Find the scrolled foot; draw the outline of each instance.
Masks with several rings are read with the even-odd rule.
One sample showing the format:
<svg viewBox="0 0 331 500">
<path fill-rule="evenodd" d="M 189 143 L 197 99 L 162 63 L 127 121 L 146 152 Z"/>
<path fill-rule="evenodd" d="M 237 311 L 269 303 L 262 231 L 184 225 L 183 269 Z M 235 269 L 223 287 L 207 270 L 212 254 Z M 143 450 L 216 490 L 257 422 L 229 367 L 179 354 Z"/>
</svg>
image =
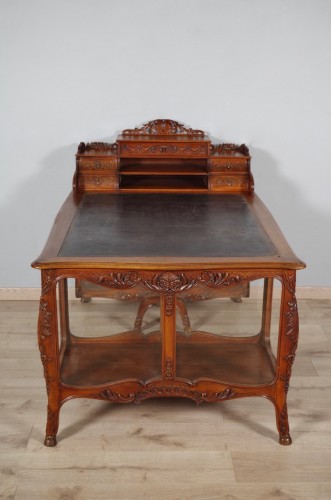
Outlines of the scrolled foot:
<svg viewBox="0 0 331 500">
<path fill-rule="evenodd" d="M 231 300 L 235 303 L 242 303 L 242 298 L 240 297 L 232 297 Z"/>
<path fill-rule="evenodd" d="M 57 442 L 56 437 L 56 435 L 46 435 L 44 443 L 44 445 L 48 447 L 52 447 L 56 446 Z"/>
<path fill-rule="evenodd" d="M 287 446 L 292 444 L 292 440 L 290 435 L 288 434 L 286 435 L 280 435 L 279 438 L 279 443 L 282 445 Z"/>
<path fill-rule="evenodd" d="M 91 298 L 90 297 L 86 297 L 82 296 L 81 298 L 81 302 L 83 303 L 87 303 L 91 302 Z"/>
</svg>

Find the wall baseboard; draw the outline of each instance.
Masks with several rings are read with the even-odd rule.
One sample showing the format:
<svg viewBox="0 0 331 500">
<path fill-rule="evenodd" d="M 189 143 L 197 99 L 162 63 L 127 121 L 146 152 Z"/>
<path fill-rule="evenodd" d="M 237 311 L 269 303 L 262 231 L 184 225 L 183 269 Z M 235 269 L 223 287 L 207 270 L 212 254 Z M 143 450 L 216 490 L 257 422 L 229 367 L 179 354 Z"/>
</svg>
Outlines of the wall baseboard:
<svg viewBox="0 0 331 500">
<path fill-rule="evenodd" d="M 23 301 L 34 300 L 39 301 L 40 297 L 40 287 L 34 288 L 0 288 L 0 300 L 9 300 L 13 301 L 18 300 L 25 300 Z M 70 288 L 68 294 L 69 292 L 69 299 L 71 300 L 75 298 L 75 292 L 74 288 Z"/>
<path fill-rule="evenodd" d="M 40 288 L 0 288 L 0 300 L 34 300 L 38 301 L 40 297 Z M 331 287 L 297 287 L 297 292 L 296 294 L 298 299 L 331 299 Z M 252 298 L 260 297 L 262 293 L 262 287 L 252 286 L 250 296 Z M 74 288 L 69 288 L 69 300 L 75 299 L 75 292 Z M 280 298 L 280 287 L 275 287 L 274 292 L 274 298 Z"/>
</svg>

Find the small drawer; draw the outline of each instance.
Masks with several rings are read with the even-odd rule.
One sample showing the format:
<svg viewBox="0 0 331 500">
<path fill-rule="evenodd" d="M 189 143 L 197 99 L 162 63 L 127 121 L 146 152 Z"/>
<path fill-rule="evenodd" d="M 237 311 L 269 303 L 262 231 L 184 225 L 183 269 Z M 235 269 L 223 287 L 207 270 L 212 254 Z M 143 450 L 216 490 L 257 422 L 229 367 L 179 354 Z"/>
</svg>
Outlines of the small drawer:
<svg viewBox="0 0 331 500">
<path fill-rule="evenodd" d="M 210 188 L 213 190 L 227 191 L 230 190 L 249 190 L 249 177 L 246 175 L 234 175 L 230 176 L 226 175 L 211 175 L 210 180 Z"/>
<path fill-rule="evenodd" d="M 186 157 L 207 158 L 209 154 L 209 142 L 182 142 L 178 141 L 174 142 L 161 142 L 151 141 L 145 142 L 121 141 L 119 144 L 119 154 L 123 157 L 173 157 L 175 156 Z"/>
<path fill-rule="evenodd" d="M 80 170 L 83 171 L 91 171 L 95 172 L 104 171 L 110 172 L 108 171 L 116 172 L 118 163 L 118 158 L 96 158 L 98 157 L 90 158 L 86 157 L 84 158 L 78 158 L 77 162 Z"/>
<path fill-rule="evenodd" d="M 235 173 L 246 172 L 248 168 L 247 161 L 244 159 L 216 158 L 210 158 L 210 168 L 211 172 L 233 172 Z"/>
<path fill-rule="evenodd" d="M 79 175 L 78 180 L 78 191 L 102 191 L 113 190 L 118 188 L 118 176 L 114 175 L 115 176 L 101 175 L 88 175 Z"/>
</svg>

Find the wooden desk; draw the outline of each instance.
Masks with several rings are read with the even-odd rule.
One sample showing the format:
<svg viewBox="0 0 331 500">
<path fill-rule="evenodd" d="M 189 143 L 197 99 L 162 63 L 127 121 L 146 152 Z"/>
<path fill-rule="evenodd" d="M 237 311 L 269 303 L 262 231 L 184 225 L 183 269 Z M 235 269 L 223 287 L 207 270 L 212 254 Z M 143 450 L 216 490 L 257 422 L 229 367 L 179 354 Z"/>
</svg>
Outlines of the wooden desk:
<svg viewBox="0 0 331 500">
<path fill-rule="evenodd" d="M 48 397 L 48 407 L 45 446 L 55 446 L 60 408 L 64 402 L 76 397 L 100 399 L 122 403 L 138 402 L 151 397 L 185 397 L 198 402 L 215 402 L 247 396 L 264 396 L 274 403 L 280 444 L 291 444 L 288 421 L 286 399 L 298 338 L 298 317 L 295 293 L 296 270 L 305 266 L 293 253 L 269 212 L 254 192 L 248 147 L 231 144 L 213 145 L 202 131 L 189 129 L 171 120 L 154 120 L 141 128 L 124 131 L 115 144 L 95 143 L 79 145 L 73 189 L 59 213 L 42 254 L 32 265 L 41 270 L 42 278 L 38 335 Z M 151 304 L 160 303 L 160 329 L 146 336 L 136 324 L 127 332 L 103 337 L 83 337 L 70 333 L 67 278 L 74 278 L 82 286 L 89 285 L 113 298 L 137 301 L 144 310 Z M 261 329 L 250 336 L 221 335 L 191 328 L 185 305 L 217 297 L 238 297 L 247 295 L 249 283 L 258 279 L 264 279 L 264 290 Z M 277 354 L 272 353 L 270 335 L 273 282 L 275 278 L 282 284 Z M 182 315 L 185 331 L 179 331 L 175 324 L 178 312 Z"/>
</svg>

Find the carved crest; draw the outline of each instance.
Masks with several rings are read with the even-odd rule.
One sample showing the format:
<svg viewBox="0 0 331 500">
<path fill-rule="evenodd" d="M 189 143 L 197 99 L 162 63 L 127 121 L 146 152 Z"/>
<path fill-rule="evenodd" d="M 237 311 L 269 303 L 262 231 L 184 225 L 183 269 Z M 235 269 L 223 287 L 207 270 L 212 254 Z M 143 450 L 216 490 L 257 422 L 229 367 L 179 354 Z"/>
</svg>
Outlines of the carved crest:
<svg viewBox="0 0 331 500">
<path fill-rule="evenodd" d="M 132 135 L 182 135 L 197 136 L 204 137 L 205 133 L 201 130 L 195 130 L 191 128 L 187 128 L 182 125 L 176 121 L 167 119 L 158 119 L 149 122 L 145 124 L 140 128 L 128 129 L 123 130 L 122 134 L 123 136 Z"/>
</svg>

